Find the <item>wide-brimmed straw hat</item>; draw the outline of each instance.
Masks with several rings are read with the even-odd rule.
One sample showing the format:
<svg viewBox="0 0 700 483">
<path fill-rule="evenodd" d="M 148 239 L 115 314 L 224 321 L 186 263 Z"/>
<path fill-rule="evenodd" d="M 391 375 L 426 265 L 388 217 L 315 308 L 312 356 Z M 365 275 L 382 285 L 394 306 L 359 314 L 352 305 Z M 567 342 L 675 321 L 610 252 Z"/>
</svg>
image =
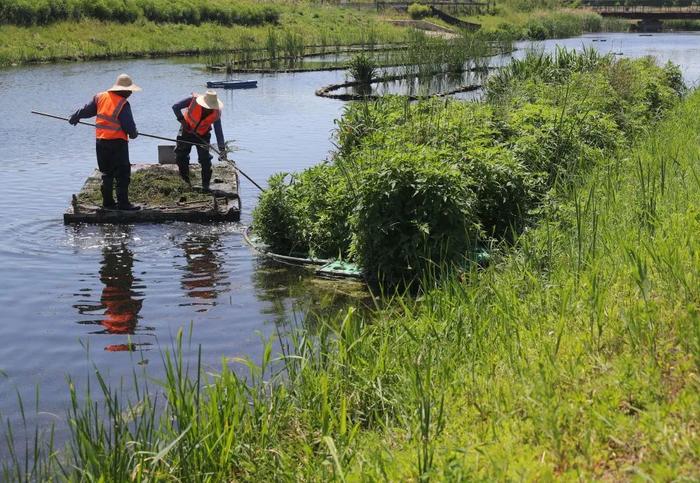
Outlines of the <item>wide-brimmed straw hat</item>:
<svg viewBox="0 0 700 483">
<path fill-rule="evenodd" d="M 137 92 L 143 90 L 134 83 L 131 77 L 127 74 L 120 74 L 117 78 L 114 85 L 107 90 L 110 91 L 126 91 Z"/>
<path fill-rule="evenodd" d="M 199 105 L 208 109 L 222 109 L 224 105 L 219 99 L 216 92 L 212 90 L 207 90 L 204 94 L 196 95 L 196 101 Z"/>
</svg>

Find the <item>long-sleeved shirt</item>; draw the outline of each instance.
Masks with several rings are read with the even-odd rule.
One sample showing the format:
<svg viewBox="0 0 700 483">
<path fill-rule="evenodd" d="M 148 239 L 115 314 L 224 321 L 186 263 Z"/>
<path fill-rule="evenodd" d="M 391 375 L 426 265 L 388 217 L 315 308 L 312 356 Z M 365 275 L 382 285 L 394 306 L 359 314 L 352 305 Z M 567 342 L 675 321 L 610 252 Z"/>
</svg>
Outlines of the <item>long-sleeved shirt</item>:
<svg viewBox="0 0 700 483">
<path fill-rule="evenodd" d="M 126 132 L 130 139 L 137 138 L 138 134 L 130 106 L 127 100 L 118 116 L 118 119 L 122 129 Z M 71 117 L 71 120 L 76 120 L 94 117 L 97 115 L 97 104 L 95 96 L 91 101 L 82 108 L 77 110 Z"/>
<path fill-rule="evenodd" d="M 187 98 L 183 99 L 172 106 L 173 111 L 178 121 L 182 121 L 184 117 L 181 110 L 188 108 L 192 100 L 192 96 Z M 219 150 L 225 150 L 225 142 L 223 134 L 222 126 L 220 118 L 213 123 L 213 125 Z"/>
</svg>

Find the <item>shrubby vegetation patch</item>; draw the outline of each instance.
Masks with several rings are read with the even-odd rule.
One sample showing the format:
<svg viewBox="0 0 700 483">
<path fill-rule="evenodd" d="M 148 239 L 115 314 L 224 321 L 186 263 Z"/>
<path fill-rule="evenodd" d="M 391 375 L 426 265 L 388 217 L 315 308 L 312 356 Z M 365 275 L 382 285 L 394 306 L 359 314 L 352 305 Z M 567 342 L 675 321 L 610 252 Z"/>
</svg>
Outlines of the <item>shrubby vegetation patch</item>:
<svg viewBox="0 0 700 483">
<path fill-rule="evenodd" d="M 537 221 L 541 202 L 559 190 L 570 188 L 601 159 L 626 146 L 679 100 L 684 89 L 677 66 L 659 66 L 650 58 L 631 60 L 602 56 L 592 49 L 579 52 L 560 50 L 553 54 L 533 52 L 496 73 L 487 83 L 484 103 L 429 99 L 414 103 L 398 96 L 351 104 L 338 124 L 336 134 L 338 149 L 331 160 L 293 176 L 275 175 L 254 213 L 255 230 L 279 253 L 305 253 L 317 257 L 337 257 L 361 263 L 370 279 L 390 284 L 410 281 L 423 275 L 427 267 L 462 266 L 477 245 L 511 240 L 527 226 Z"/>
</svg>

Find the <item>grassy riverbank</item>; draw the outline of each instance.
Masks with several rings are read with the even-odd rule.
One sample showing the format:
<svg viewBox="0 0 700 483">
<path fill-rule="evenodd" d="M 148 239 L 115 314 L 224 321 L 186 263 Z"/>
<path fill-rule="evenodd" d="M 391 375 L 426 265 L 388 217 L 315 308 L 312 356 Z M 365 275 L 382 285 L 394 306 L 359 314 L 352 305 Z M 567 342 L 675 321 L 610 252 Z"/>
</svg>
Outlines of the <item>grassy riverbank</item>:
<svg viewBox="0 0 700 483">
<path fill-rule="evenodd" d="M 275 43 L 293 46 L 362 44 L 370 46 L 382 43 L 404 42 L 410 29 L 390 24 L 387 19 L 406 18 L 406 14 L 391 9 L 378 13 L 371 9 L 353 9 L 308 2 L 271 1 L 262 3 L 245 0 L 206 2 L 165 2 L 153 0 L 131 0 L 127 2 L 72 0 L 25 2 L 18 0 L 0 0 L 0 67 L 19 64 L 63 60 L 79 60 L 214 53 L 236 50 L 264 49 Z M 575 36 L 587 31 L 626 30 L 626 24 L 604 19 L 592 13 L 561 9 L 557 2 L 528 4 L 507 2 L 499 3 L 495 13 L 467 18 L 483 25 L 483 32 L 490 38 L 535 39 Z"/>
<path fill-rule="evenodd" d="M 253 47 L 265 48 L 270 38 L 275 37 L 280 43 L 291 42 L 301 45 L 327 45 L 372 44 L 403 41 L 406 37 L 407 29 L 391 25 L 375 12 L 280 2 L 275 11 L 279 13 L 278 22 L 252 26 L 238 25 L 225 26 L 219 23 L 158 23 L 141 17 L 130 24 L 86 18 L 32 26 L 0 25 L 0 66 L 25 63 L 61 60 L 78 60 L 202 53 Z"/>
<path fill-rule="evenodd" d="M 269 347 L 259 368 L 251 365 L 245 381 L 230 371 L 228 360 L 220 374 L 198 377 L 196 370 L 189 372 L 177 356 L 166 356 L 165 413 L 159 414 L 164 399 L 140 387 L 140 400 L 128 403 L 110 391 L 106 405 L 76 403 L 71 418 L 73 437 L 66 452 L 47 451 L 34 468 L 36 480 L 47 480 L 64 471 L 69 479 L 121 481 L 338 480 L 499 480 L 598 479 L 693 480 L 700 477 L 700 317 L 700 207 L 699 93 L 694 94 L 630 147 L 600 160 L 581 183 L 560 194 L 539 223 L 490 267 L 447 280 L 425 291 L 419 300 L 398 298 L 369 320 L 351 312 L 323 320 L 313 333 L 299 332 L 287 343 L 284 357 L 276 361 Z M 12 481 L 15 467 L 8 466 L 2 479 Z"/>
</svg>

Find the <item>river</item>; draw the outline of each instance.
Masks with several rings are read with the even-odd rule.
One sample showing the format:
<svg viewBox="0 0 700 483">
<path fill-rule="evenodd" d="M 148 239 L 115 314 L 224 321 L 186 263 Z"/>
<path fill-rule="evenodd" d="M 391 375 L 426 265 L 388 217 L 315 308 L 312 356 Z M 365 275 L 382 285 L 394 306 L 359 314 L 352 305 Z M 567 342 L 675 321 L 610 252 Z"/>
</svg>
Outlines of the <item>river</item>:
<svg viewBox="0 0 700 483">
<path fill-rule="evenodd" d="M 95 166 L 93 129 L 30 115 L 32 109 L 67 115 L 88 101 L 94 93 L 110 86 L 118 74 L 127 71 L 144 90 L 129 99 L 140 131 L 173 137 L 178 127 L 169 106 L 194 91 L 203 92 L 206 81 L 215 77 L 188 58 L 51 64 L 0 70 L 0 138 L 3 146 L 0 182 L 0 249 L 0 415 L 15 424 L 20 420 L 17 393 L 32 407 L 37 386 L 40 394 L 39 414 L 30 416 L 30 423 L 58 423 L 59 430 L 64 426 L 68 395 L 67 376 L 73 378 L 81 389 L 87 376 L 98 367 L 113 385 L 135 371 L 157 377 L 161 374 L 160 349 L 169 347 L 180 328 L 191 334 L 189 358 L 201 344 L 204 365 L 216 369 L 223 357 L 260 357 L 263 340 L 294 324 L 302 324 L 314 313 L 354 303 L 341 288 L 307 279 L 303 272 L 258 259 L 243 241 L 240 224 L 202 225 L 181 223 L 125 226 L 63 226 L 62 213 Z M 343 71 L 241 77 L 259 79 L 258 89 L 219 92 L 225 105 L 222 121 L 225 135 L 241 148 L 234 156 L 242 170 L 262 184 L 270 174 L 283 170 L 297 171 L 325 159 L 331 151 L 334 122 L 342 113 L 343 103 L 314 96 L 316 88 L 345 80 Z M 700 34 L 656 34 L 652 37 L 629 34 L 602 34 L 534 44 L 536 48 L 552 49 L 557 45 L 579 48 L 585 45 L 629 56 L 651 55 L 680 64 L 687 83 L 696 85 L 700 79 Z M 156 161 L 157 141 L 141 137 L 130 143 L 132 163 Z M 257 189 L 242 178 L 243 224 L 249 223 L 257 197 Z M 522 43 L 518 55 L 531 44 Z"/>
</svg>

